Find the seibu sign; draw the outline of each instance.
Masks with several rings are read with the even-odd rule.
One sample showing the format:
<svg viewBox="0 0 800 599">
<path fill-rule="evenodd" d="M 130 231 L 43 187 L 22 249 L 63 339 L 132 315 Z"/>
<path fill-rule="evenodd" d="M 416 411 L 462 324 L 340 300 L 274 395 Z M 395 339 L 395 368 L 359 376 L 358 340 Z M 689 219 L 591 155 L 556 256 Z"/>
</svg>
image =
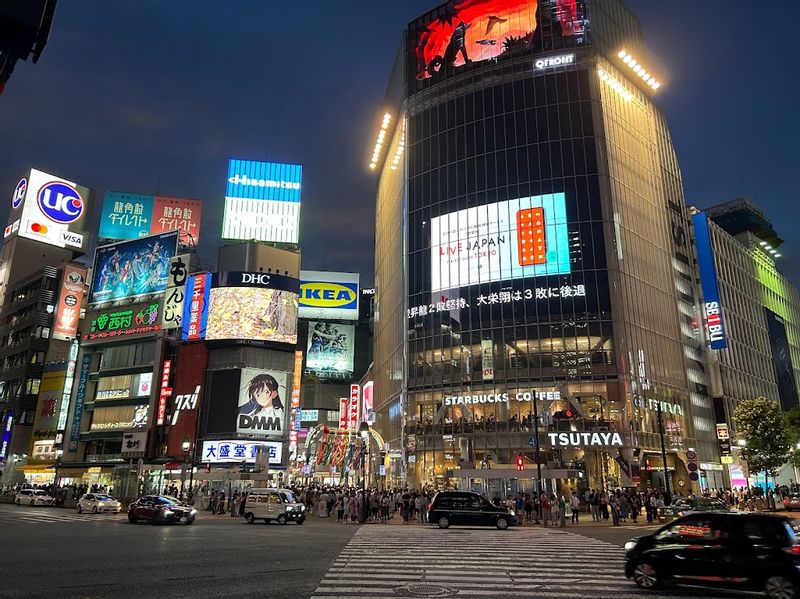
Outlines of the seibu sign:
<svg viewBox="0 0 800 599">
<path fill-rule="evenodd" d="M 561 433 L 548 433 L 550 445 L 554 447 L 591 447 L 595 446 L 600 447 L 623 447 L 623 442 L 619 433 L 615 432 L 611 433 L 601 432 L 563 432 Z"/>
<path fill-rule="evenodd" d="M 515 400 L 519 402 L 530 402 L 534 397 L 538 400 L 557 401 L 561 399 L 561 395 L 559 391 L 549 391 L 545 392 L 535 391 L 528 391 L 526 392 L 520 392 L 512 395 L 506 392 L 502 393 L 492 394 L 463 395 L 453 396 L 445 396 L 444 401 L 444 406 L 459 405 L 464 405 L 490 403 L 509 403 Z"/>
</svg>

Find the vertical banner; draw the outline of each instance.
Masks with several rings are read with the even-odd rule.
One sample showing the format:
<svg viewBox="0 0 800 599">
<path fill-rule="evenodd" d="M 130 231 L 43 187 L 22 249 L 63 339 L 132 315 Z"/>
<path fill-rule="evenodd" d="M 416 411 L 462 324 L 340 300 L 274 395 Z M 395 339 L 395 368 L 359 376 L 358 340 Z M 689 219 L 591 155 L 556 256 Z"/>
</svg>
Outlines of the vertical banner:
<svg viewBox="0 0 800 599">
<path fill-rule="evenodd" d="M 364 383 L 362 393 L 362 406 L 363 420 L 371 426 L 375 424 L 376 419 L 375 418 L 373 393 L 374 385 L 373 381 L 368 381 Z"/>
<path fill-rule="evenodd" d="M 167 399 L 172 395 L 172 390 L 169 386 L 169 382 L 171 371 L 171 360 L 165 360 L 162 369 L 162 375 L 157 413 L 157 425 L 162 427 L 165 423 Z"/>
<path fill-rule="evenodd" d="M 80 430 L 80 424 L 83 411 L 91 359 L 91 354 L 84 353 L 81 365 L 75 401 L 75 406 L 70 434 L 70 438 L 68 450 L 69 453 L 76 453 Z"/>
<path fill-rule="evenodd" d="M 296 459 L 297 449 L 297 438 L 301 423 L 300 395 L 302 380 L 302 374 L 303 352 L 298 350 L 295 354 L 293 377 L 293 386 L 291 394 L 291 422 L 289 438 L 289 459 L 292 460 Z"/>
<path fill-rule="evenodd" d="M 694 229 L 700 279 L 703 295 L 706 329 L 711 349 L 717 350 L 727 348 L 726 330 L 724 324 L 713 251 L 707 217 L 704 213 L 696 213 L 692 218 Z"/>
<path fill-rule="evenodd" d="M 162 313 L 162 328 L 166 330 L 180 328 L 182 327 L 182 321 L 184 304 L 190 259 L 189 254 L 183 254 L 171 258 L 167 278 L 167 287 L 164 298 L 164 303 Z"/>
<path fill-rule="evenodd" d="M 339 430 L 347 430 L 348 426 L 348 409 L 349 403 L 347 398 L 340 398 L 339 415 Z"/>
<path fill-rule="evenodd" d="M 360 405 L 360 385 L 356 384 L 351 384 L 350 389 L 348 420 L 348 427 L 351 432 L 358 432 L 360 421 L 359 423 Z"/>
<path fill-rule="evenodd" d="M 482 380 L 487 381 L 493 380 L 494 376 L 493 344 L 492 339 L 485 339 L 481 341 Z"/>
<path fill-rule="evenodd" d="M 81 308 L 84 300 L 87 271 L 85 267 L 71 264 L 67 264 L 64 269 L 54 321 L 52 336 L 53 339 L 69 341 L 76 338 Z"/>
<path fill-rule="evenodd" d="M 182 340 L 187 341 L 204 339 L 206 335 L 206 329 L 208 318 L 208 307 L 210 298 L 211 282 L 211 273 L 199 273 L 201 274 L 190 275 L 187 279 L 186 288 L 188 297 L 184 304 L 184 311 L 182 325 Z"/>
</svg>

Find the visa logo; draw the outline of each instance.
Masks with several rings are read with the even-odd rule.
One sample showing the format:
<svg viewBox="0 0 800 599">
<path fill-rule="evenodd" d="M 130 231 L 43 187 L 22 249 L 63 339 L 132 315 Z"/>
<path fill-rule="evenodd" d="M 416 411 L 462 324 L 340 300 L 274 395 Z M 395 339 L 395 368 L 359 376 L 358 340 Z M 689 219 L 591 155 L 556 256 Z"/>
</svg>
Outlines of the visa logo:
<svg viewBox="0 0 800 599">
<path fill-rule="evenodd" d="M 300 305 L 311 307 L 334 308 L 339 308 L 346 307 L 351 304 L 354 309 L 357 296 L 357 291 L 351 287 L 336 283 L 328 282 L 303 282 L 300 286 L 300 294 L 299 301 Z"/>
</svg>

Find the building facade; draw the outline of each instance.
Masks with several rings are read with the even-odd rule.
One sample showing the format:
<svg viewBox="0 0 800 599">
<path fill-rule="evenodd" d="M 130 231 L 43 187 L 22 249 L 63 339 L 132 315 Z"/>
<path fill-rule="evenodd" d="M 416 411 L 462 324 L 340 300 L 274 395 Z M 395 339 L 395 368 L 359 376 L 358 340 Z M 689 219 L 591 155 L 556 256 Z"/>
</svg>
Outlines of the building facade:
<svg viewBox="0 0 800 599">
<path fill-rule="evenodd" d="M 379 171 L 376 212 L 375 396 L 378 429 L 400 453 L 398 472 L 412 484 L 476 485 L 502 492 L 529 485 L 540 475 L 550 487 L 653 486 L 687 490 L 699 484 L 689 467 L 697 458 L 718 461 L 713 409 L 705 365 L 707 350 L 694 271 L 691 230 L 679 169 L 665 121 L 651 98 L 659 84 L 631 57 L 646 60 L 639 23 L 621 2 L 610 0 L 509 3 L 501 16 L 490 4 L 449 2 L 409 24 L 389 85 L 371 166 Z M 525 474 L 512 467 L 519 455 L 524 457 Z"/>
</svg>

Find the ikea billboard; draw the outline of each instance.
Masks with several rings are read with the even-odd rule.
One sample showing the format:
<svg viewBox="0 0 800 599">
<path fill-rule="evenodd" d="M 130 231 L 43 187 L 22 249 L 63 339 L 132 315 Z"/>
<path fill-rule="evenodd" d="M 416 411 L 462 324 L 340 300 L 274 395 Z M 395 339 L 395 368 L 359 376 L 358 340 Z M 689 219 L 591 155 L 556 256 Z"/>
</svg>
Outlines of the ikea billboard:
<svg viewBox="0 0 800 599">
<path fill-rule="evenodd" d="M 357 320 L 359 312 L 359 274 L 353 273 L 314 271 L 301 271 L 300 278 L 299 317 L 311 319 L 344 320 Z"/>
</svg>

